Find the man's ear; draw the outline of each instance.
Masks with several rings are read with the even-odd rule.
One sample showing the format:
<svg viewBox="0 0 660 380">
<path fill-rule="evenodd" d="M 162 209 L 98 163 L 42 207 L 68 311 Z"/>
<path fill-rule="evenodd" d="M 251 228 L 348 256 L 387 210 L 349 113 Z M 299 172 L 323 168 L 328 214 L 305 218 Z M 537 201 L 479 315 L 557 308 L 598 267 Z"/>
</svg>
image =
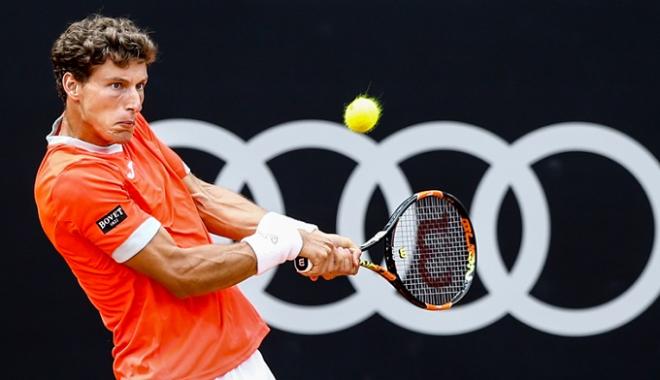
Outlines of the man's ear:
<svg viewBox="0 0 660 380">
<path fill-rule="evenodd" d="M 76 100 L 78 99 L 79 90 L 81 85 L 79 81 L 75 79 L 75 77 L 70 72 L 66 72 L 63 76 L 62 81 L 63 88 L 69 98 Z"/>
</svg>

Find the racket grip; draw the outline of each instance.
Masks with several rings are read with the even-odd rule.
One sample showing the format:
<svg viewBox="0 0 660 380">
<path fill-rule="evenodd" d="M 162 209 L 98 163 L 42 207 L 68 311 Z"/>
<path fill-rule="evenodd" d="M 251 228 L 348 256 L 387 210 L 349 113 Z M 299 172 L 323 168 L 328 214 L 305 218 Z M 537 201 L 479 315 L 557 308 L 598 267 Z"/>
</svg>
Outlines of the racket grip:
<svg viewBox="0 0 660 380">
<path fill-rule="evenodd" d="M 294 259 L 294 266 L 299 273 L 302 273 L 310 271 L 312 269 L 312 265 L 311 261 L 307 258 L 306 257 L 298 256 L 298 257 Z"/>
</svg>

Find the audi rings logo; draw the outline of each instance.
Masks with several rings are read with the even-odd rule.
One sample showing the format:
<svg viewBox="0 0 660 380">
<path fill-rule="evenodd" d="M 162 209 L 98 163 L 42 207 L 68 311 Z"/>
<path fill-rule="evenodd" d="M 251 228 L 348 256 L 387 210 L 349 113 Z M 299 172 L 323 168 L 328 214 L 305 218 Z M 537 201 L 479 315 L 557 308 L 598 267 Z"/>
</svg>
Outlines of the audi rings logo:
<svg viewBox="0 0 660 380">
<path fill-rule="evenodd" d="M 654 156 L 629 136 L 604 126 L 577 122 L 557 124 L 534 130 L 511 144 L 481 127 L 455 122 L 430 122 L 407 127 L 378 143 L 366 136 L 353 133 L 335 123 L 322 121 L 294 121 L 268 129 L 246 142 L 224 129 L 206 122 L 184 119 L 170 119 L 153 123 L 154 130 L 169 146 L 194 149 L 213 155 L 226 163 L 215 182 L 238 192 L 247 183 L 257 203 L 273 211 L 286 212 L 276 180 L 266 164 L 272 158 L 298 149 L 313 148 L 333 151 L 352 159 L 358 164 L 347 180 L 338 205 L 337 226 L 338 232 L 364 242 L 363 227 L 371 194 L 378 185 L 391 212 L 398 202 L 411 194 L 412 190 L 398 163 L 410 157 L 431 151 L 448 150 L 463 152 L 485 161 L 489 166 L 476 191 L 471 207 L 471 215 L 478 234 L 480 253 L 478 273 L 488 293 L 477 300 L 457 307 L 439 316 L 410 305 L 399 297 L 375 275 L 364 270 L 349 279 L 356 290 L 350 296 L 330 304 L 305 306 L 289 303 L 275 297 L 265 291 L 275 271 L 251 278 L 240 286 L 270 324 L 281 330 L 306 334 L 330 333 L 356 325 L 375 313 L 404 328 L 424 334 L 441 335 L 462 334 L 488 326 L 508 314 L 541 331 L 564 336 L 586 336 L 612 330 L 634 319 L 652 304 L 660 291 L 660 255 L 656 237 L 660 235 L 660 168 Z M 634 176 L 646 193 L 655 222 L 652 250 L 645 268 L 632 285 L 618 297 L 598 306 L 576 309 L 564 308 L 542 302 L 529 294 L 544 267 L 550 240 L 550 214 L 543 189 L 530 165 L 551 155 L 571 151 L 587 152 L 606 157 L 623 166 Z M 521 211 L 522 230 L 520 251 L 510 273 L 506 268 L 498 248 L 496 228 L 499 209 L 509 187 L 516 197 Z"/>
</svg>

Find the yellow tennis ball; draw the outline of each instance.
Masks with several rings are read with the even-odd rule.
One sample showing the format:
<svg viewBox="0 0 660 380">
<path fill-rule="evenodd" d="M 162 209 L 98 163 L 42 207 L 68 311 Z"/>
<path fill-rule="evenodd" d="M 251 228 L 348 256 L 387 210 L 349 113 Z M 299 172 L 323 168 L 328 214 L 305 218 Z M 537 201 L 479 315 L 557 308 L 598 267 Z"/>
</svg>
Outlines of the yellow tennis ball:
<svg viewBox="0 0 660 380">
<path fill-rule="evenodd" d="M 378 102 L 373 98 L 362 95 L 357 97 L 345 108 L 344 117 L 344 124 L 350 129 L 355 132 L 362 133 L 366 133 L 372 130 L 379 120 L 381 113 L 381 108 Z"/>
</svg>

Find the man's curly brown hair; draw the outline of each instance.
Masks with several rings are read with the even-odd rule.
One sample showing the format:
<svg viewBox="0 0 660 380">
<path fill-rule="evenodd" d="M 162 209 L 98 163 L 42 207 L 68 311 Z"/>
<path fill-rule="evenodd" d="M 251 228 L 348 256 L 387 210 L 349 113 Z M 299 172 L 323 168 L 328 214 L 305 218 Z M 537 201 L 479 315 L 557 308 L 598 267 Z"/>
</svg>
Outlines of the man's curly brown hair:
<svg viewBox="0 0 660 380">
<path fill-rule="evenodd" d="M 145 31 L 141 30 L 130 20 L 126 18 L 112 18 L 99 15 L 91 15 L 84 19 L 73 23 L 62 33 L 54 43 L 51 52 L 51 59 L 58 94 L 62 100 L 66 101 L 66 93 L 63 88 L 62 81 L 63 75 L 69 71 L 78 81 L 86 82 L 92 73 L 93 68 L 104 63 L 107 59 L 111 59 L 114 63 L 121 67 L 125 67 L 131 62 L 136 61 L 151 64 L 156 58 L 158 48 Z"/>
</svg>

